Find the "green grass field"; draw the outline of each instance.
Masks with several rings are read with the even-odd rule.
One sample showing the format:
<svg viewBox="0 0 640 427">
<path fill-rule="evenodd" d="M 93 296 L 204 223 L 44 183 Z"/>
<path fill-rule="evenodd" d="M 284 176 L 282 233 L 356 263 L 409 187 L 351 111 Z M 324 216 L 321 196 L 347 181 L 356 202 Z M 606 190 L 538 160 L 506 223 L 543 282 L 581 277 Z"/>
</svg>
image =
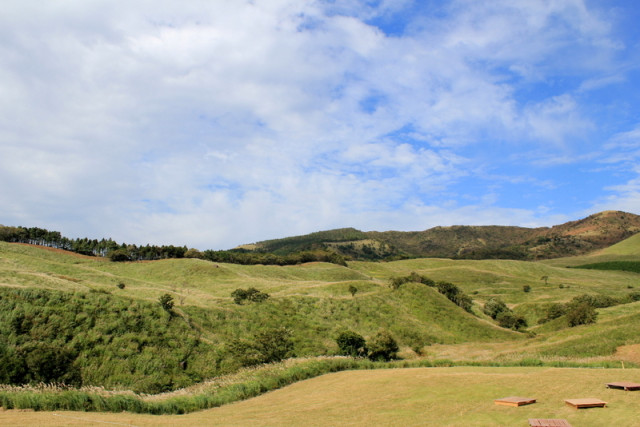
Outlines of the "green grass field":
<svg viewBox="0 0 640 427">
<path fill-rule="evenodd" d="M 638 425 L 638 399 L 640 392 L 628 392 L 606 388 L 605 383 L 615 381 L 640 381 L 639 369 L 495 368 L 454 367 L 450 368 L 423 368 L 340 372 L 303 381 L 261 396 L 209 410 L 178 416 L 156 416 L 125 413 L 42 412 L 0 411 L 0 424 L 20 426 L 46 425 L 51 426 L 93 426 L 109 424 L 136 426 L 194 426 L 211 425 L 230 426 L 234 425 L 271 426 L 382 425 L 475 426 L 528 426 L 528 418 L 564 418 L 574 426 L 587 427 L 617 426 L 630 427 Z M 564 403 L 564 399 L 594 397 L 608 402 L 608 407 L 576 410 Z M 537 403 L 516 408 L 495 405 L 493 400 L 509 396 L 533 397 Z"/>
</svg>

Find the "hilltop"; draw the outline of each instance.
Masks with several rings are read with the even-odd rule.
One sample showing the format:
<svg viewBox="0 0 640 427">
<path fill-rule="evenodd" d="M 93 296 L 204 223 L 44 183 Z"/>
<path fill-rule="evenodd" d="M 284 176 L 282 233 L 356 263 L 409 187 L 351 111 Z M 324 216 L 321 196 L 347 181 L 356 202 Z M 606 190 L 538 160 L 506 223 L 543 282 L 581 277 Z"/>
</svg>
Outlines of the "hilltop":
<svg viewBox="0 0 640 427">
<path fill-rule="evenodd" d="M 365 232 L 352 228 L 347 228 L 318 232 L 306 235 L 263 241 L 241 247 L 245 250 L 256 252 L 268 252 L 284 255 L 298 251 L 314 249 L 329 249 L 352 259 L 368 260 L 430 257 L 464 259 L 507 259 L 536 260 L 581 255 L 605 248 L 626 239 L 640 231 L 640 216 L 620 211 L 605 211 L 591 215 L 586 218 L 550 227 L 530 228 L 511 226 L 462 226 L 436 227 L 423 231 L 404 232 L 398 231 L 373 231 Z"/>
</svg>

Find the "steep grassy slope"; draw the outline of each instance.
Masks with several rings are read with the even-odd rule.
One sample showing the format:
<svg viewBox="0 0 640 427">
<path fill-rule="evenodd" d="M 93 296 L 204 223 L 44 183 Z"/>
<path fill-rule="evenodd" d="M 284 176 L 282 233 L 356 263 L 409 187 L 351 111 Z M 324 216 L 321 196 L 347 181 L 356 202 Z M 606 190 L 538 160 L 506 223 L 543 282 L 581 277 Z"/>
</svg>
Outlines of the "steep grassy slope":
<svg viewBox="0 0 640 427">
<path fill-rule="evenodd" d="M 637 234 L 607 248 L 601 250 L 596 254 L 603 255 L 628 256 L 636 256 L 640 257 L 640 234 Z"/>
<path fill-rule="evenodd" d="M 565 267 L 574 267 L 586 264 L 620 261 L 640 261 L 640 234 L 636 234 L 613 245 L 584 255 L 567 257 L 542 261 L 545 265 Z"/>
</svg>

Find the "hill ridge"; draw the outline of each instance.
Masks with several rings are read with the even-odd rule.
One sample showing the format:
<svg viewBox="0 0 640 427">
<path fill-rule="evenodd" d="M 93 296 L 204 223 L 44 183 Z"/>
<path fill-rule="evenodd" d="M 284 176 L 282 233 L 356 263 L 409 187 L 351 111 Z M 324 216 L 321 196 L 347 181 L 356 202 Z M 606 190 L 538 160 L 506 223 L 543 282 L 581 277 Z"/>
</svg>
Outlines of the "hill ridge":
<svg viewBox="0 0 640 427">
<path fill-rule="evenodd" d="M 517 259 L 528 260 L 547 259 L 586 254 L 616 244 L 640 231 L 640 216 L 622 211 L 608 210 L 590 215 L 584 218 L 549 227 L 532 228 L 517 226 L 487 225 L 464 225 L 438 226 L 422 231 L 372 231 L 364 232 L 354 228 L 342 228 L 283 238 L 257 242 L 251 245 L 251 251 L 287 254 L 294 250 L 330 249 L 353 259 L 394 259 L 420 257 L 432 257 L 474 259 Z"/>
</svg>

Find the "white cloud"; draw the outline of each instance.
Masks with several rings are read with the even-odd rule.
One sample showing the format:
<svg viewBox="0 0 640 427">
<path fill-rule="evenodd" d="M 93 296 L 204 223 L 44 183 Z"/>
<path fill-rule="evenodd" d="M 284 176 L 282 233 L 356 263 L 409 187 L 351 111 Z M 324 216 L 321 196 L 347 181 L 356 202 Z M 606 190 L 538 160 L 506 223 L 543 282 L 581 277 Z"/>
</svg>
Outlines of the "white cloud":
<svg viewBox="0 0 640 427">
<path fill-rule="evenodd" d="M 0 222 L 57 228 L 69 235 L 107 236 L 139 243 L 171 243 L 223 248 L 250 241 L 342 226 L 407 229 L 451 221 L 536 222 L 535 208 L 516 210 L 501 208 L 492 192 L 476 205 L 464 206 L 454 200 L 457 180 L 475 174 L 485 166 L 465 148 L 501 142 L 507 157 L 519 154 L 524 144 L 543 159 L 559 148 L 568 159 L 577 140 L 594 129 L 575 92 L 581 85 L 557 87 L 547 95 L 522 100 L 521 90 L 559 77 L 585 76 L 582 88 L 614 82 L 602 80 L 620 46 L 608 36 L 609 26 L 580 1 L 492 2 L 453 1 L 442 7 L 443 15 L 429 16 L 428 7 L 409 17 L 402 15 L 411 3 L 403 0 L 378 2 L 218 1 L 94 1 L 41 2 L 8 0 L 0 17 L 0 176 L 0 203 L 8 207 Z M 405 19 L 406 32 L 388 37 L 371 19 Z"/>
</svg>

